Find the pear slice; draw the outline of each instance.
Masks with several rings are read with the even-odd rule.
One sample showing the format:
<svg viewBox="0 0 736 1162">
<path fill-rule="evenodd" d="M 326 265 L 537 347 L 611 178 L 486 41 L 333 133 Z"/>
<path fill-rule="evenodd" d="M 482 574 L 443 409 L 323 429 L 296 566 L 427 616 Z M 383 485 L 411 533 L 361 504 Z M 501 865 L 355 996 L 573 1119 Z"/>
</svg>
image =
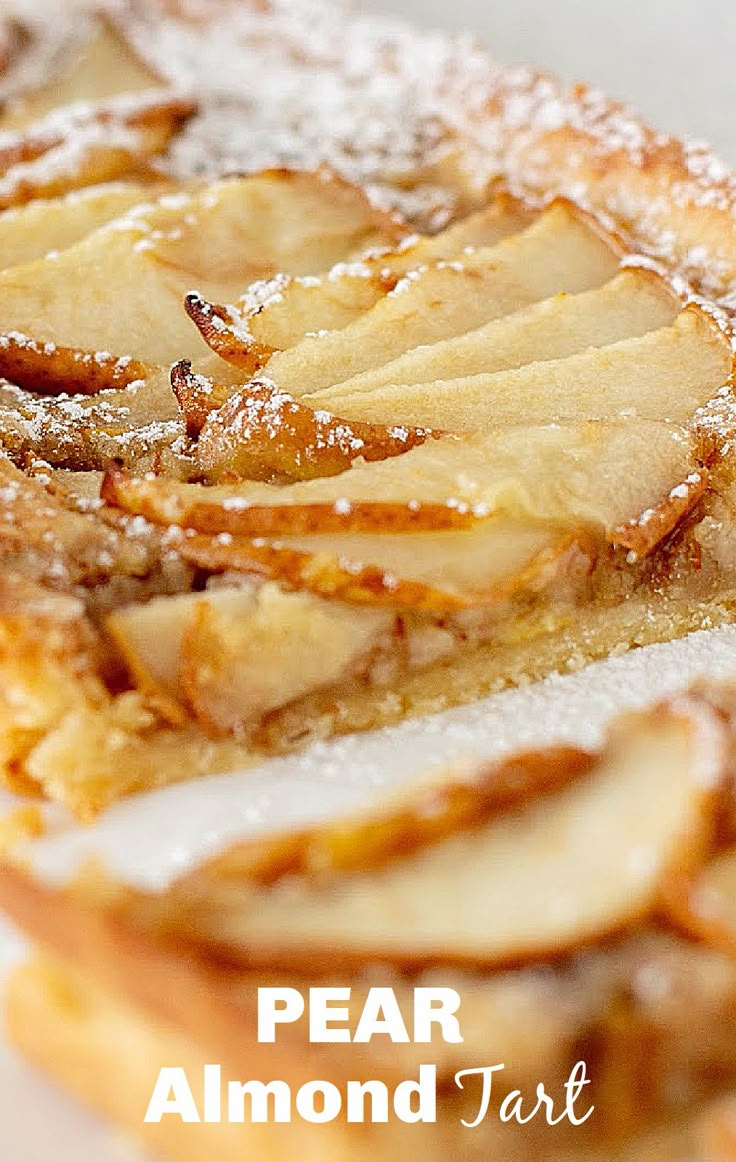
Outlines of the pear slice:
<svg viewBox="0 0 736 1162">
<path fill-rule="evenodd" d="M 693 937 L 723 951 L 730 956 L 736 956 L 736 846 L 731 846 L 721 851 L 703 868 L 698 870 L 694 876 L 683 874 L 674 880 L 667 895 L 667 911 L 674 923 Z"/>
<path fill-rule="evenodd" d="M 339 680 L 368 661 L 372 651 L 393 626 L 390 612 L 376 609 L 357 609 L 325 602 L 306 594 L 287 593 L 272 583 L 253 589 L 220 589 L 208 593 L 156 598 L 144 605 L 125 606 L 108 617 L 107 625 L 140 688 L 159 695 L 179 707 L 180 723 L 186 719 L 182 708 L 189 706 L 214 733 L 242 733 L 268 712 L 320 687 Z"/>
<path fill-rule="evenodd" d="M 278 275 L 271 279 L 254 282 L 245 297 L 234 307 L 212 304 L 197 292 L 190 292 L 184 301 L 187 313 L 212 351 L 222 359 L 250 375 L 256 374 L 277 350 L 292 346 L 309 334 L 343 327 L 373 307 L 395 284 L 393 276 L 385 278 L 365 261 L 339 264 L 323 277 Z"/>
<path fill-rule="evenodd" d="M 159 523 L 186 525 L 194 505 L 220 506 L 232 513 L 255 506 L 325 505 L 344 515 L 346 528 L 350 527 L 351 502 L 361 501 L 465 506 L 477 515 L 502 511 L 514 516 L 575 527 L 591 525 L 610 533 L 663 502 L 697 468 L 695 439 L 676 425 L 623 419 L 541 427 L 495 429 L 484 435 L 436 438 L 395 458 L 372 463 L 358 463 L 340 475 L 279 486 L 253 481 L 208 487 L 158 479 L 132 479 L 113 474 L 105 483 L 104 496 L 109 502 Z M 214 528 L 214 513 L 209 506 L 208 517 Z"/>
<path fill-rule="evenodd" d="M 429 263 L 461 257 L 468 248 L 493 246 L 530 223 L 530 216 L 518 203 L 504 195 L 498 195 L 488 207 L 432 236 L 410 236 L 395 249 L 368 254 L 359 261 L 340 263 L 321 277 L 279 275 L 269 281 L 254 283 L 233 307 L 217 307 L 194 292 L 187 297 L 186 310 L 212 349 L 222 358 L 251 374 L 261 368 L 273 352 L 293 346 L 308 334 L 345 327 L 376 304 L 408 271 Z"/>
<path fill-rule="evenodd" d="M 201 896 L 186 916 L 187 931 L 198 941 L 227 952 L 229 960 L 255 964 L 347 966 L 382 960 L 402 966 L 455 963 L 487 968 L 560 955 L 645 919 L 657 909 L 669 879 L 684 869 L 698 867 L 710 850 L 720 783 L 725 771 L 724 737 L 715 718 L 704 707 L 683 703 L 619 721 L 593 769 L 555 791 L 491 820 L 463 826 L 457 832 L 372 870 L 284 878 L 269 887 L 237 879 Z M 380 819 L 365 819 L 369 846 Z M 359 827 L 350 823 L 354 844 L 360 849 Z"/>
<path fill-rule="evenodd" d="M 198 371 L 194 372 L 190 361 L 181 360 L 172 366 L 170 374 L 171 386 L 186 426 L 187 434 L 194 439 L 199 436 L 208 418 L 228 401 L 234 391 L 233 386 L 215 383 L 212 379 Z"/>
<path fill-rule="evenodd" d="M 201 533 L 251 537 L 274 537 L 322 533 L 367 532 L 402 533 L 412 531 L 444 531 L 470 527 L 487 514 L 477 515 L 469 505 L 451 501 L 442 504 L 421 502 L 365 501 L 277 505 L 214 501 L 208 499 L 212 489 L 196 488 L 182 491 L 178 483 L 159 479 L 135 479 L 116 469 L 111 469 L 101 483 L 102 496 L 111 504 L 132 511 L 157 524 L 175 524 Z"/>
<path fill-rule="evenodd" d="M 696 506 L 705 494 L 709 483 L 707 472 L 702 469 L 690 473 L 684 480 L 670 490 L 670 494 L 656 505 L 644 511 L 639 517 L 630 520 L 609 533 L 609 540 L 612 545 L 627 550 L 627 559 L 631 564 L 649 555 Z"/>
<path fill-rule="evenodd" d="M 51 252 L 58 252 L 80 241 L 94 230 L 125 214 L 135 206 L 159 196 L 165 191 L 164 183 L 120 182 L 70 192 L 57 198 L 40 199 L 0 213 L 0 264 L 6 269 L 43 258 Z"/>
<path fill-rule="evenodd" d="M 131 383 L 145 379 L 153 372 L 150 366 L 124 356 L 116 357 L 106 352 L 93 352 L 37 342 L 29 336 L 12 332 L 0 335 L 0 376 L 29 391 L 45 394 L 56 395 L 64 393 L 94 395 L 101 391 L 128 387 Z"/>
<path fill-rule="evenodd" d="M 349 423 L 321 409 L 313 409 L 280 390 L 268 380 L 254 379 L 208 416 L 201 428 L 196 450 L 197 464 L 201 474 L 211 479 L 240 477 L 255 479 L 305 479 L 335 475 L 345 471 L 354 459 L 381 460 L 401 454 L 425 441 L 433 434 L 427 429 L 386 426 L 379 424 Z M 184 361 L 172 369 L 172 383 L 192 378 L 191 365 Z M 225 389 L 214 386 L 209 398 L 220 398 Z M 192 399 L 194 388 L 185 389 L 185 397 Z"/>
<path fill-rule="evenodd" d="M 340 534 L 281 538 L 274 544 L 262 538 L 250 540 L 223 535 L 212 538 L 197 536 L 185 538 L 178 548 L 183 559 L 209 572 L 237 572 L 279 580 L 287 587 L 354 604 L 381 605 L 391 608 L 442 614 L 482 606 L 500 606 L 521 593 L 533 595 L 551 584 L 560 574 L 588 574 L 597 549 L 584 528 L 575 533 L 502 517 L 488 519 L 465 531 Z"/>
<path fill-rule="evenodd" d="M 602 285 L 616 273 L 619 255 L 612 242 L 595 229 L 583 214 L 567 203 L 557 203 L 529 227 L 493 247 L 469 252 L 454 261 L 437 263 L 408 274 L 365 315 L 341 330 L 306 338 L 293 349 L 275 354 L 267 365 L 267 374 L 283 387 L 304 394 L 339 383 L 352 376 L 382 365 L 416 347 L 456 336 L 562 291 L 581 292 Z"/>
<path fill-rule="evenodd" d="M 132 50 L 128 42 L 109 20 L 96 20 L 89 34 L 60 61 L 55 62 L 53 77 L 48 84 L 22 93 L 6 102 L 0 114 L 0 131 L 22 129 L 55 109 L 76 102 L 95 102 L 125 93 L 139 92 L 160 86 L 161 80 Z"/>
<path fill-rule="evenodd" d="M 602 287 L 575 295 L 562 293 L 460 336 L 414 349 L 383 366 L 374 368 L 342 383 L 314 392 L 314 398 L 326 401 L 333 395 L 349 397 L 399 385 L 429 384 L 439 380 L 458 380 L 515 369 L 536 362 L 565 359 L 590 347 L 600 347 L 642 335 L 673 323 L 680 308 L 680 300 L 665 280 L 647 269 L 625 270 Z"/>
<path fill-rule="evenodd" d="M 419 423 L 455 431 L 478 431 L 490 424 L 541 423 L 570 420 L 603 419 L 626 413 L 652 420 L 683 422 L 730 381 L 734 355 L 726 335 L 705 310 L 693 305 L 682 312 L 672 326 L 662 328 L 640 338 L 627 339 L 602 347 L 591 347 L 567 358 L 533 363 L 515 370 L 406 385 L 400 383 L 355 393 L 339 388 L 306 397 L 310 404 L 334 408 L 349 419 L 377 422 Z"/>
<path fill-rule="evenodd" d="M 486 206 L 453 223 L 437 234 L 410 237 L 394 250 L 367 256 L 366 262 L 380 270 L 383 275 L 402 276 L 411 270 L 427 264 L 461 258 L 465 251 L 492 247 L 529 226 L 535 216 L 524 204 L 504 191 L 498 191 Z"/>
<path fill-rule="evenodd" d="M 149 238 L 151 256 L 179 277 L 183 297 L 194 286 L 209 300 L 232 302 L 249 283 L 280 273 L 292 275 L 318 275 L 354 253 L 371 247 L 397 244 L 406 234 L 406 229 L 396 217 L 376 208 L 362 189 L 322 169 L 315 171 L 268 170 L 250 177 L 224 179 L 213 183 L 185 204 L 160 202 L 154 214 L 147 217 L 148 229 L 162 232 L 163 237 Z"/>
<path fill-rule="evenodd" d="M 211 360 L 209 349 L 185 314 L 181 303 L 194 282 L 200 282 L 211 296 L 229 298 L 234 288 L 276 270 L 324 269 L 356 245 L 384 235 L 380 225 L 384 220 L 359 191 L 324 174 L 270 172 L 250 178 L 227 179 L 188 193 L 166 196 L 96 231 L 53 258 L 37 261 L 0 273 L 0 331 L 20 331 L 38 340 L 131 356 L 148 363 L 166 365 L 183 358 Z"/>
<path fill-rule="evenodd" d="M 498 763 L 459 773 L 453 778 L 433 772 L 423 781 L 390 799 L 373 817 L 363 815 L 335 819 L 320 827 L 237 843 L 196 871 L 198 883 L 214 882 L 221 885 L 236 881 L 271 885 L 287 876 L 320 877 L 327 873 L 355 873 L 380 868 L 432 846 L 464 831 L 473 831 L 543 795 L 549 795 L 595 770 L 599 756 L 583 750 L 563 746 L 514 754 Z M 176 890 L 177 896 L 188 882 L 183 880 Z"/>
<path fill-rule="evenodd" d="M 188 701 L 200 721 L 214 733 L 244 735 L 267 713 L 320 688 L 366 674 L 372 656 L 382 639 L 390 638 L 395 618 L 388 610 L 351 607 L 321 600 L 305 593 L 286 593 L 277 585 L 266 584 L 249 595 L 250 603 L 246 608 L 242 593 L 238 604 L 231 594 L 229 604 L 220 597 L 199 599 L 182 644 L 182 681 Z"/>
<path fill-rule="evenodd" d="M 164 150 L 197 106 L 192 100 L 159 91 L 133 98 L 124 95 L 100 106 L 77 105 L 50 115 L 25 131 L 0 135 L 0 211 L 37 199 L 56 197 L 71 190 L 111 181 L 141 170 L 150 159 Z"/>
</svg>

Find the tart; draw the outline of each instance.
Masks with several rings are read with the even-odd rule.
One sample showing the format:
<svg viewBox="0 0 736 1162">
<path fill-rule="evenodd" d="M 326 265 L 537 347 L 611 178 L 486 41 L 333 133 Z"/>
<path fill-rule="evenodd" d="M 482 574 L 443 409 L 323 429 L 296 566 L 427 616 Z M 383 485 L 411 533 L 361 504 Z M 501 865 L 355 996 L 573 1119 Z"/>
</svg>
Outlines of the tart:
<svg viewBox="0 0 736 1162">
<path fill-rule="evenodd" d="M 733 874 L 733 690 L 722 687 L 676 697 L 615 722 L 600 750 L 557 746 L 517 753 L 499 762 L 439 772 L 376 808 L 304 828 L 236 842 L 157 890 L 138 889 L 94 862 L 66 883 L 8 864 L 0 877 L 1 903 L 43 951 L 10 979 L 7 1008 L 11 1038 L 33 1062 L 166 1158 L 288 1159 L 295 1153 L 360 1161 L 376 1153 L 392 1161 L 408 1153 L 430 1158 L 591 1159 L 730 1159 L 736 1058 Z M 217 1061 L 227 1079 L 287 1082 L 293 1093 L 320 1077 L 342 1091 L 349 1082 L 382 1083 L 390 1091 L 430 1060 L 436 1064 L 437 1120 L 413 1125 L 332 1118 L 326 1125 L 266 1122 L 246 1109 L 245 1120 L 205 1122 L 202 1112 L 203 1065 Z M 352 1028 L 372 988 L 392 991 L 404 1013 L 410 1012 L 415 988 L 453 988 L 461 998 L 462 1041 L 425 1043 L 309 1044 L 306 1022 L 279 1026 L 274 1044 L 257 1043 L 257 997 L 259 988 L 330 989 L 348 989 Z M 499 1100 L 513 1090 L 531 1096 L 540 1080 L 555 1096 L 580 1060 L 586 1063 L 592 1116 L 579 1126 L 502 1123 L 495 1103 L 471 1131 L 481 1105 L 479 1069 L 503 1063 Z M 163 1061 L 184 1069 L 203 1123 L 185 1123 L 178 1115 L 142 1123 Z"/>
<path fill-rule="evenodd" d="M 653 133 L 627 109 L 524 68 L 499 68 L 475 45 L 345 13 L 339 5 L 133 1 L 80 12 L 71 33 L 18 16 L 1 23 L 6 98 L 0 118 L 0 769 L 13 792 L 55 800 L 86 821 L 127 795 L 257 765 L 337 735 L 380 728 L 734 620 L 733 313 L 736 182 L 707 151 Z M 733 763 L 735 699 L 728 683 L 672 697 L 613 724 L 600 746 L 538 745 L 480 763 L 458 754 L 398 799 L 257 838 L 228 843 L 155 889 L 130 883 L 99 859 L 61 887 L 33 871 L 41 813 L 21 807 L 0 838 L 15 853 L 0 873 L 0 902 L 45 951 L 10 982 L 10 1035 L 28 1056 L 85 1100 L 137 1134 L 161 1061 L 221 1062 L 236 1076 L 398 1080 L 423 1062 L 424 1046 L 315 1049 L 298 1030 L 255 1052 L 254 992 L 266 982 L 312 987 L 349 982 L 357 1004 L 376 979 L 405 997 L 424 983 L 454 988 L 463 996 L 465 1044 L 432 1044 L 440 1084 L 437 1126 L 145 1126 L 148 1143 L 174 1161 L 386 1158 L 554 1160 L 731 1158 L 736 1077 Z M 590 1065 L 597 1116 L 570 1132 L 486 1122 L 469 1135 L 459 1126 L 478 1102 L 452 1080 L 484 1059 L 490 1038 L 511 1086 L 561 1085 L 579 1059 Z"/>
<path fill-rule="evenodd" d="M 332 14 L 318 21 L 306 55 L 297 49 L 299 10 L 183 6 L 177 16 L 135 5 L 83 17 L 69 44 L 8 24 L 8 89 L 0 154 L 5 159 L 4 270 L 0 271 L 0 473 L 3 477 L 0 764 L 9 784 L 57 799 L 87 818 L 127 793 L 244 764 L 331 734 L 367 729 L 463 702 L 619 651 L 731 620 L 734 603 L 731 549 L 732 344 L 727 270 L 729 181 L 685 148 L 638 127 L 640 156 L 616 146 L 613 130 L 626 114 L 582 91 L 553 97 L 552 82 L 494 67 L 475 49 L 461 78 L 458 45 Z M 364 35 L 371 67 L 410 98 L 404 169 L 388 129 L 371 150 L 348 149 L 339 117 L 316 151 L 299 111 L 261 158 L 256 131 L 266 113 L 233 85 L 225 99 L 210 62 L 227 30 L 243 64 L 265 36 L 274 54 L 272 78 L 306 91 L 316 74 L 332 77 L 346 118 L 357 102 L 352 57 Z M 236 114 L 253 118 L 252 154 L 223 158 L 202 148 Z M 441 43 L 443 58 L 432 93 L 416 93 L 418 64 Z M 339 28 L 341 58 L 325 57 L 327 26 Z M 525 92 L 529 124 L 511 126 Z M 266 162 L 282 167 L 227 174 Z"/>
</svg>

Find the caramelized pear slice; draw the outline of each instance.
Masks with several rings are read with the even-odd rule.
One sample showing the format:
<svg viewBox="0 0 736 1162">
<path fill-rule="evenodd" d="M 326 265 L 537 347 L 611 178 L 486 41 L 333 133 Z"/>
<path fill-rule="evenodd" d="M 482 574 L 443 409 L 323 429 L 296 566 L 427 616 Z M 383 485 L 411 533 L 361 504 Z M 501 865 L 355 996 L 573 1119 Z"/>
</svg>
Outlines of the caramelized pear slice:
<svg viewBox="0 0 736 1162">
<path fill-rule="evenodd" d="M 39 343 L 28 336 L 13 332 L 0 335 L 0 376 L 29 391 L 47 395 L 70 394 L 93 395 L 105 390 L 113 390 L 127 387 L 134 382 L 146 379 L 154 370 L 150 366 L 124 356 L 116 357 L 106 352 L 93 352 L 75 348 L 61 347 L 51 343 Z"/>
<path fill-rule="evenodd" d="M 638 517 L 624 523 L 609 534 L 610 543 L 617 547 L 627 550 L 627 559 L 631 564 L 649 555 L 695 507 L 704 495 L 708 486 L 708 474 L 702 469 L 691 473 L 680 483 L 671 489 L 670 493 L 658 504 L 646 510 Z"/>
<path fill-rule="evenodd" d="M 343 472 L 358 458 L 368 461 L 381 460 L 401 454 L 422 443 L 434 434 L 427 429 L 386 426 L 379 424 L 349 423 L 321 409 L 312 409 L 281 390 L 268 380 L 254 379 L 209 415 L 202 425 L 196 449 L 197 466 L 202 474 L 211 479 L 238 477 L 256 479 L 306 479 L 332 476 Z M 190 403 L 196 399 L 201 407 L 207 397 L 201 377 L 193 377 L 190 363 L 184 362 L 172 368 L 172 383 L 178 398 Z M 227 389 L 213 385 L 208 398 L 220 399 Z M 190 430 L 199 420 L 186 419 Z"/>
<path fill-rule="evenodd" d="M 701 864 L 711 845 L 719 783 L 725 771 L 724 739 L 714 718 L 703 707 L 683 703 L 619 721 L 593 768 L 557 790 L 487 822 L 481 815 L 475 829 L 465 819 L 459 831 L 379 867 L 346 875 L 326 869 L 320 877 L 291 876 L 270 886 L 238 881 L 217 892 L 218 908 L 193 903 L 185 921 L 197 940 L 227 952 L 229 958 L 252 964 L 349 965 L 381 960 L 401 965 L 457 963 L 489 968 L 559 955 L 612 934 L 653 914 L 672 875 Z M 379 818 L 366 817 L 367 845 L 371 844 Z M 359 849 L 359 823 L 349 822 L 354 842 Z"/>
<path fill-rule="evenodd" d="M 339 331 L 307 338 L 289 350 L 275 354 L 267 365 L 269 376 L 286 389 L 303 394 L 344 381 L 350 377 L 385 364 L 416 347 L 456 336 L 562 291 L 581 292 L 601 285 L 614 276 L 620 258 L 611 241 L 605 238 L 582 213 L 566 203 L 557 203 L 525 230 L 492 247 L 469 252 L 456 261 L 437 263 L 410 273 L 366 314 Z"/>
<path fill-rule="evenodd" d="M 447 613 L 480 606 L 498 606 L 522 593 L 534 594 L 563 573 L 587 572 L 597 548 L 583 529 L 577 535 L 508 518 L 488 518 L 467 531 L 389 534 L 379 533 L 320 535 L 281 538 L 274 544 L 264 539 L 248 540 L 222 535 L 212 538 L 197 536 L 186 538 L 178 548 L 184 560 L 212 572 L 237 572 L 276 579 L 290 588 L 349 603 L 375 605 L 433 613 Z"/>
<path fill-rule="evenodd" d="M 332 395 L 346 397 L 401 385 L 429 384 L 439 380 L 458 380 L 520 368 L 531 363 L 565 359 L 590 347 L 600 347 L 642 335 L 673 323 L 680 308 L 680 300 L 665 280 L 646 269 L 625 270 L 602 287 L 575 295 L 562 293 L 460 336 L 415 349 L 381 367 L 374 368 L 342 383 L 314 393 L 314 398 L 327 401 Z"/>
<path fill-rule="evenodd" d="M 273 537 L 343 532 L 371 532 L 402 533 L 412 531 L 444 531 L 471 527 L 480 518 L 469 505 L 456 502 L 437 503 L 378 501 L 359 501 L 278 505 L 241 502 L 237 499 L 221 501 L 208 499 L 214 489 L 204 488 L 182 490 L 178 482 L 155 479 L 133 478 L 113 468 L 105 476 L 101 489 L 103 498 L 113 505 L 135 513 L 156 524 L 173 524 L 202 533 L 252 537 Z"/>
<path fill-rule="evenodd" d="M 98 230 L 53 258 L 29 263 L 0 274 L 0 330 L 26 333 L 41 341 L 126 355 L 161 366 L 182 358 L 210 360 L 210 351 L 182 309 L 182 301 L 194 282 L 201 282 L 212 296 L 229 298 L 233 288 L 277 269 L 322 269 L 359 241 L 372 239 L 376 233 L 376 213 L 362 194 L 326 175 L 271 172 L 253 177 L 224 180 L 192 192 L 166 196 Z"/>
<path fill-rule="evenodd" d="M 187 434 L 193 439 L 199 436 L 208 418 L 228 401 L 234 390 L 232 386 L 217 384 L 210 378 L 200 372 L 194 373 L 190 361 L 181 360 L 172 366 L 170 374 L 171 386 L 186 426 Z"/>
<path fill-rule="evenodd" d="M 260 369 L 273 352 L 293 346 L 308 334 L 345 327 L 376 304 L 408 271 L 428 263 L 457 258 L 469 247 L 491 247 L 527 225 L 530 217 L 518 203 L 504 195 L 499 195 L 488 207 L 433 236 L 411 236 L 394 250 L 369 254 L 359 261 L 342 262 L 320 277 L 279 275 L 270 280 L 254 283 L 233 307 L 219 306 L 208 302 L 196 292 L 187 296 L 186 309 L 205 340 L 219 356 L 252 375 Z"/>
<path fill-rule="evenodd" d="M 287 593 L 275 585 L 267 584 L 254 589 L 220 589 L 208 593 L 156 598 L 144 605 L 127 606 L 110 615 L 107 624 L 140 688 L 174 702 L 181 710 L 188 706 L 214 733 L 244 733 L 266 713 L 365 666 L 381 637 L 391 631 L 392 617 L 388 611 L 352 608 L 322 601 L 308 594 Z"/>
<path fill-rule="evenodd" d="M 287 876 L 319 877 L 331 873 L 355 873 L 383 867 L 465 831 L 474 831 L 506 812 L 521 808 L 537 797 L 554 792 L 591 772 L 597 764 L 597 755 L 570 747 L 557 747 L 544 751 L 520 752 L 489 766 L 459 773 L 456 778 L 430 776 L 426 781 L 398 795 L 372 817 L 364 815 L 336 819 L 320 827 L 235 844 L 196 872 L 200 884 L 204 881 L 273 884 Z"/>
<path fill-rule="evenodd" d="M 341 475 L 278 486 L 254 481 L 208 487 L 156 479 L 132 479 L 113 475 L 106 483 L 105 498 L 127 510 L 164 524 L 185 524 L 194 505 L 218 505 L 233 512 L 255 506 L 324 505 L 344 514 L 346 528 L 350 528 L 351 503 L 363 501 L 412 504 L 465 506 L 477 515 L 501 511 L 523 518 L 577 528 L 589 524 L 610 533 L 658 505 L 695 470 L 694 438 L 676 426 L 653 422 L 625 420 L 496 430 L 480 436 L 440 437 L 390 460 L 356 464 Z M 216 519 L 210 506 L 209 519 Z"/>
<path fill-rule="evenodd" d="M 304 399 L 311 404 L 335 408 L 340 414 L 355 420 L 385 422 L 387 416 L 400 423 L 422 424 L 457 431 L 481 430 L 489 424 L 542 423 L 558 421 L 608 418 L 625 413 L 652 420 L 683 422 L 730 380 L 734 356 L 728 338 L 705 311 L 694 305 L 683 311 L 672 326 L 664 327 L 640 338 L 626 339 L 608 346 L 589 348 L 567 358 L 529 364 L 514 370 L 406 385 L 400 383 L 355 393 L 337 388 Z"/>
<path fill-rule="evenodd" d="M 51 252 L 61 251 L 78 242 L 93 231 L 130 211 L 134 207 L 164 193 L 163 185 L 121 181 L 70 192 L 57 198 L 40 199 L 0 213 L 0 264 L 4 270 L 43 258 Z"/>
<path fill-rule="evenodd" d="M 196 104 L 191 100 L 159 91 L 134 98 L 126 96 L 99 106 L 76 105 L 49 116 L 20 134 L 0 134 L 0 210 L 27 203 L 34 199 L 56 197 L 69 191 L 107 182 L 139 172 L 152 158 L 163 150 L 195 110 Z"/>
</svg>

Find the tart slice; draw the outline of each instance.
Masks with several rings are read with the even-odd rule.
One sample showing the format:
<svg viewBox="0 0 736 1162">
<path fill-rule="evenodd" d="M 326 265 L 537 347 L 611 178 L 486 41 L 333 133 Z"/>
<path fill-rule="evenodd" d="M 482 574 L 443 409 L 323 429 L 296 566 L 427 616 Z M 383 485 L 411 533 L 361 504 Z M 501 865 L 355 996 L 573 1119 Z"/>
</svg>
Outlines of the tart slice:
<svg viewBox="0 0 736 1162">
<path fill-rule="evenodd" d="M 729 766 L 732 731 L 722 711 L 734 695 L 724 688 L 708 697 L 682 696 L 618 721 L 599 750 L 557 746 L 514 754 L 492 763 L 458 762 L 371 809 L 265 835 L 258 820 L 243 815 L 231 830 L 253 833 L 180 871 L 180 851 L 163 882 L 143 887 L 99 864 L 80 868 L 77 846 L 71 879 L 48 881 L 59 837 L 30 842 L 0 872 L 0 902 L 40 947 L 33 963 L 18 969 L 10 981 L 8 1005 L 11 1039 L 44 1071 L 170 1158 L 238 1157 L 246 1149 L 277 1160 L 300 1148 L 361 1162 L 373 1151 L 394 1162 L 409 1148 L 440 1162 L 451 1152 L 462 1162 L 483 1152 L 521 1159 L 558 1157 L 561 1135 L 569 1159 L 667 1159 L 696 1142 L 718 1142 L 736 1077 L 733 948 L 715 953 L 708 931 L 685 937 L 672 904 L 683 883 L 717 882 L 720 893 L 732 891 L 719 850 L 731 789 Z M 335 1113 L 328 1124 L 277 1124 L 246 1101 L 244 1116 L 193 1126 L 175 1115 L 143 1121 L 163 1060 L 181 1063 L 200 1112 L 202 1065 L 217 1061 L 226 1080 L 284 1081 L 295 1093 L 318 1077 L 344 1095 L 348 1082 L 391 1091 L 432 1060 L 437 1118 L 410 1124 Z M 533 1094 L 540 1078 L 555 1098 L 578 1062 L 586 1063 L 586 1106 L 597 1115 L 574 1127 L 499 1119 L 496 1105 L 481 1119 L 478 1069 L 502 1061 L 497 1104 L 511 1091 Z M 310 1036 L 306 1017 L 280 1023 L 273 1038 L 258 1033 L 258 989 L 292 989 L 314 1004 L 337 986 L 341 1012 L 330 1010 L 342 1038 Z M 459 994 L 461 1039 L 412 1026 L 412 1011 L 424 989 L 437 1001 L 439 989 Z M 378 998 L 401 1014 L 403 1037 L 359 1036 L 358 1021 Z M 110 1068 L 120 1082 L 114 1088 L 99 1082 Z M 646 1089 L 637 1056 L 647 1054 Z M 708 1148 L 698 1159 L 729 1158 Z M 733 904 L 728 897 L 720 903 L 722 920 Z M 472 1134 L 457 1125 L 479 1121 Z"/>
<path fill-rule="evenodd" d="M 4 272 L 0 369 L 13 382 L 3 389 L 0 430 L 16 481 L 13 505 L 32 505 L 30 488 L 48 493 L 48 510 L 67 513 L 43 553 L 7 530 L 1 546 L 13 575 L 62 590 L 76 602 L 93 654 L 83 662 L 96 684 L 8 757 L 19 777 L 88 815 L 122 793 L 151 784 L 151 754 L 184 748 L 192 761 L 161 760 L 156 782 L 197 774 L 332 732 L 380 725 L 402 714 L 448 705 L 634 644 L 666 638 L 729 615 L 732 592 L 716 527 L 732 487 L 726 440 L 713 418 L 728 415 L 732 354 L 726 327 L 701 305 L 684 301 L 664 278 L 638 268 L 620 270 L 620 243 L 567 201 L 535 217 L 501 194 L 489 209 L 434 236 L 401 242 L 406 226 L 373 210 L 363 194 L 320 174 L 265 174 L 165 196 L 100 227 L 59 254 Z M 227 298 L 235 284 L 284 262 L 285 299 L 277 318 L 273 296 L 245 318 L 256 289 L 228 308 L 183 291 L 200 270 L 205 291 Z M 110 536 L 143 538 L 139 565 L 123 570 L 115 557 L 77 579 L 72 519 L 102 544 Z M 350 266 L 323 267 L 363 246 L 370 290 L 346 317 L 343 283 L 357 276 Z M 342 304 L 330 330 L 304 335 L 308 310 L 323 316 L 332 286 Z M 70 271 L 85 272 L 85 299 L 70 307 L 63 291 Z M 110 771 L 106 738 L 115 720 L 123 731 L 118 769 Z M 26 703 L 26 678 L 10 664 L 18 706 Z M 89 744 L 75 752 L 73 738 L 83 729 Z M 289 214 L 300 224 L 285 234 Z"/>
<path fill-rule="evenodd" d="M 0 560 L 5 648 L 4 777 L 92 815 L 122 794 L 472 699 L 507 686 L 732 619 L 734 505 L 731 323 L 722 295 L 708 291 L 704 274 L 690 286 L 673 263 L 652 270 L 650 220 L 623 219 L 647 167 L 612 168 L 583 205 L 563 165 L 543 190 L 520 178 L 515 145 L 471 177 L 473 117 L 465 132 L 451 127 L 410 166 L 322 151 L 310 166 L 187 166 L 183 159 L 223 102 L 199 76 L 184 91 L 167 55 L 156 56 L 157 16 L 91 17 L 78 36 L 57 46 L 61 86 L 41 75 L 7 105 L 0 154 L 12 207 L 0 213 L 0 468 L 7 482 Z M 506 140 L 511 74 L 487 76 L 486 124 Z M 50 699 L 25 654 L 49 647 L 69 696 Z M 682 227 L 688 255 L 708 255 L 699 201 Z M 247 54 L 261 16 L 250 8 L 231 38 Z M 182 44 L 207 33 L 194 13 L 179 14 Z M 292 75 L 303 78 L 304 50 L 287 50 Z M 63 169 L 54 160 L 79 143 L 79 164 Z"/>
</svg>

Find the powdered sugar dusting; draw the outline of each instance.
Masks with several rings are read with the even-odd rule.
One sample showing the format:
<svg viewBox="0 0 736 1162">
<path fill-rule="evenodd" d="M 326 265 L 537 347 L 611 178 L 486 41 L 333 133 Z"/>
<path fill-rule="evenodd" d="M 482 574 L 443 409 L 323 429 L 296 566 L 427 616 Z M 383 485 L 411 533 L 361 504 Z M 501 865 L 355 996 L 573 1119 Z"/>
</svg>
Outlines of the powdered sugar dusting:
<svg viewBox="0 0 736 1162">
<path fill-rule="evenodd" d="M 736 675 L 736 626 L 696 633 L 683 640 L 640 650 L 594 664 L 574 675 L 554 675 L 529 687 L 505 691 L 477 703 L 368 734 L 351 736 L 313 745 L 299 755 L 272 760 L 252 770 L 183 784 L 120 803 L 90 828 L 67 827 L 33 845 L 33 862 L 40 873 L 53 880 L 65 880 L 89 855 L 100 855 L 115 874 L 130 884 L 161 891 L 178 875 L 242 838 L 310 824 L 367 807 L 416 779 L 448 769 L 459 771 L 521 749 L 558 743 L 596 746 L 613 715 L 644 706 L 700 678 L 723 679 Z"/>
<path fill-rule="evenodd" d="M 736 308 L 736 181 L 722 162 L 701 142 L 683 143 L 647 128 L 631 109 L 583 86 L 568 87 L 529 66 L 498 67 L 472 38 L 420 31 L 392 18 L 361 15 L 339 0 L 100 0 L 132 45 L 164 83 L 196 93 L 201 109 L 173 142 L 164 166 L 180 176 L 250 171 L 275 165 L 309 168 L 325 162 L 347 177 L 365 184 L 376 200 L 400 208 L 424 225 L 438 226 L 462 205 L 482 199 L 490 183 L 499 176 L 524 196 L 542 200 L 562 194 L 590 208 L 625 232 L 634 250 L 656 260 L 706 296 Z M 66 6 L 51 27 L 34 26 L 40 46 L 22 68 L 11 69 L 11 81 L 25 85 L 42 59 L 47 70 L 69 38 Z"/>
</svg>

